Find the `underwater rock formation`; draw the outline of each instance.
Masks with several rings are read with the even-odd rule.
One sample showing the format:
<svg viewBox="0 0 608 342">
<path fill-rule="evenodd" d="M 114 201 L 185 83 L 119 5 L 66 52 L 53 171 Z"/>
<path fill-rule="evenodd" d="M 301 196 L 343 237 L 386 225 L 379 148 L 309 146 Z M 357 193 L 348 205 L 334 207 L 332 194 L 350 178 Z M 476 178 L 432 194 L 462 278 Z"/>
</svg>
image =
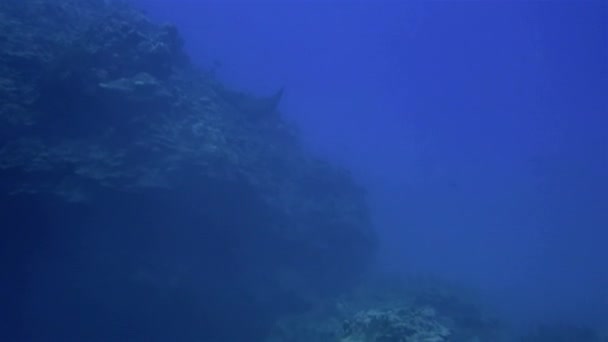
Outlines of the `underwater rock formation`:
<svg viewBox="0 0 608 342">
<path fill-rule="evenodd" d="M 320 301 L 312 309 L 302 313 L 287 315 L 278 321 L 266 342 L 288 341 L 293 342 L 386 342 L 477 341 L 510 341 L 506 331 L 497 321 L 486 314 L 464 292 L 445 282 L 414 279 L 401 279 L 383 275 L 370 278 L 355 288 L 329 300 Z"/>
<path fill-rule="evenodd" d="M 435 310 L 431 308 L 400 308 L 398 309 L 372 310 L 363 311 L 358 313 L 350 320 L 345 321 L 343 325 L 343 336 L 340 342 L 381 342 L 385 341 L 398 342 L 439 342 L 446 341 L 450 334 L 450 330 L 435 320 Z"/>
<path fill-rule="evenodd" d="M 307 154 L 300 146 L 294 128 L 281 120 L 277 107 L 283 90 L 269 98 L 258 98 L 225 89 L 221 83 L 195 68 L 186 57 L 176 27 L 158 25 L 120 1 L 88 0 L 7 0 L 0 2 L 0 207 L 3 304 L 10 317 L 2 322 L 0 339 L 22 341 L 97 341 L 101 340 L 184 341 L 255 341 L 266 332 L 280 314 L 308 307 L 311 301 L 346 289 L 374 255 L 375 242 L 363 191 L 345 171 Z"/>
</svg>

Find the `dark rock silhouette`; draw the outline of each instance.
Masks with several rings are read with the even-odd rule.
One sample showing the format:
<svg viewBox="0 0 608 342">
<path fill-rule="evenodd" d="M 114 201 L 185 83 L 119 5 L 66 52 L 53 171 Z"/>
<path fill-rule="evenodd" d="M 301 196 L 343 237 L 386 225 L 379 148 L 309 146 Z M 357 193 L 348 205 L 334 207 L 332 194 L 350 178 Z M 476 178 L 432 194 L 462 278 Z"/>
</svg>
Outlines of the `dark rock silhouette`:
<svg viewBox="0 0 608 342">
<path fill-rule="evenodd" d="M 280 314 L 305 308 L 312 301 L 348 288 L 373 257 L 375 243 L 363 191 L 346 172 L 303 152 L 292 127 L 281 121 L 277 108 L 283 90 L 269 98 L 257 98 L 231 91 L 189 63 L 175 27 L 155 25 L 138 12 L 119 2 L 88 0 L 5 0 L 0 3 L 0 201 L 3 318 L 0 339 L 10 341 L 255 341 L 263 335 Z"/>
</svg>

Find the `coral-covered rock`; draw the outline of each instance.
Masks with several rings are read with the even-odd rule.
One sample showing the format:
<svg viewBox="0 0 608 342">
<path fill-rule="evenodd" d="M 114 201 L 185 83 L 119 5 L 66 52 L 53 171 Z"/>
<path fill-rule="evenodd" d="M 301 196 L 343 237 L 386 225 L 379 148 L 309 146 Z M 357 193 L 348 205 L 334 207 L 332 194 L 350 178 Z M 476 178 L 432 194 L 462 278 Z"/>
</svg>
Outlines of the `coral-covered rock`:
<svg viewBox="0 0 608 342">
<path fill-rule="evenodd" d="M 277 108 L 281 92 L 266 99 L 231 91 L 187 62 L 176 27 L 152 24 L 145 16 L 118 1 L 88 0 L 8 0 L 0 2 L 0 219 L 3 225 L 0 247 L 5 268 L 0 279 L 5 294 L 11 293 L 8 308 L 14 315 L 0 340 L 131 340 L 210 340 L 245 341 L 263 335 L 279 314 L 306 307 L 311 301 L 347 288 L 374 255 L 375 243 L 364 192 L 346 172 L 303 151 L 294 128 L 282 121 Z M 256 324 L 248 324 L 256 312 Z"/>
<path fill-rule="evenodd" d="M 332 299 L 319 301 L 312 309 L 303 313 L 287 315 L 276 323 L 267 341 L 272 342 L 288 341 L 293 342 L 332 342 L 421 341 L 509 341 L 513 339 L 506 335 L 506 330 L 482 311 L 468 293 L 444 282 L 424 280 L 413 278 L 403 279 L 377 274 L 351 291 L 347 291 Z"/>
<path fill-rule="evenodd" d="M 429 307 L 424 308 L 407 308 L 376 310 L 370 310 L 359 312 L 350 320 L 345 321 L 343 326 L 344 334 L 341 342 L 439 342 L 446 341 L 450 333 L 449 329 L 438 322 L 435 317 L 435 310 Z"/>
</svg>

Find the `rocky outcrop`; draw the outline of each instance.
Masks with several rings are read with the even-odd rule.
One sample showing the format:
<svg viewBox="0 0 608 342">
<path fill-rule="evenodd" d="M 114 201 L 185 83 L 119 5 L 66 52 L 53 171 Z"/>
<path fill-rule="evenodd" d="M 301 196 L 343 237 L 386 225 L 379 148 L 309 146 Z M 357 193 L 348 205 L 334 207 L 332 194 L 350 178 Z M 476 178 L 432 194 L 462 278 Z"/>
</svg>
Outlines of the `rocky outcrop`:
<svg viewBox="0 0 608 342">
<path fill-rule="evenodd" d="M 117 1 L 87 0 L 8 0 L 0 2 L 0 219 L 3 223 L 0 251 L 4 266 L 1 279 L 11 318 L 1 330 L 9 340 L 31 341 L 54 340 L 237 341 L 256 341 L 280 314 L 306 307 L 312 300 L 346 289 L 372 256 L 375 244 L 363 190 L 355 184 L 347 172 L 302 151 L 294 128 L 282 121 L 277 109 L 283 90 L 266 99 L 229 90 L 191 64 L 182 49 L 180 37 L 174 26 L 151 23 L 144 15 Z"/>
<path fill-rule="evenodd" d="M 319 301 L 312 309 L 302 313 L 285 316 L 276 323 L 266 342 L 278 342 L 282 341 L 299 342 L 315 341 L 320 342 L 421 342 L 462 341 L 510 341 L 505 329 L 495 319 L 488 315 L 463 291 L 443 282 L 417 279 L 413 278 L 401 279 L 383 275 L 369 278 L 359 286 L 330 300 Z"/>
<path fill-rule="evenodd" d="M 340 342 L 380 342 L 384 341 L 399 342 L 438 342 L 447 341 L 450 334 L 449 329 L 437 321 L 435 317 L 436 314 L 434 309 L 428 307 L 426 308 L 407 308 L 376 310 L 370 310 L 359 312 L 350 320 L 345 321 L 343 327 L 344 332 Z"/>
</svg>

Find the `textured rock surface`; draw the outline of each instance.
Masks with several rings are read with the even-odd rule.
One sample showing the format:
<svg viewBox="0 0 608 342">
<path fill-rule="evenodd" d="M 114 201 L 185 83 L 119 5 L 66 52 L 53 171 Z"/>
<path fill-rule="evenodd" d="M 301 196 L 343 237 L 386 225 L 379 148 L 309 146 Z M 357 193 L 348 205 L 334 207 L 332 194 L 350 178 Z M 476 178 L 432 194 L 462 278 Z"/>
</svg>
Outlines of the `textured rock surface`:
<svg viewBox="0 0 608 342">
<path fill-rule="evenodd" d="M 305 153 L 299 145 L 295 130 L 281 120 L 276 109 L 283 90 L 268 98 L 258 98 L 230 90 L 189 63 L 175 27 L 155 25 L 144 16 L 117 1 L 87 0 L 7 0 L 0 2 L 0 217 L 3 223 L 0 253 L 6 264 L 1 280 L 12 318 L 2 330 L 28 341 L 50 336 L 58 340 L 118 340 L 130 335 L 143 340 L 241 340 L 261 335 L 278 314 L 305 306 L 312 299 L 344 289 L 372 256 L 375 244 L 362 189 L 357 186 L 346 172 Z M 53 307 L 62 307 L 64 314 L 54 314 Z"/>
<path fill-rule="evenodd" d="M 356 314 L 351 320 L 347 320 L 343 325 L 344 335 L 341 342 L 438 342 L 446 341 L 450 334 L 449 329 L 436 321 L 434 308 L 400 308 L 398 309 L 372 310 L 363 311 Z"/>
<path fill-rule="evenodd" d="M 267 342 L 289 341 L 294 342 L 381 342 L 462 341 L 513 341 L 506 334 L 505 329 L 483 312 L 465 292 L 442 282 L 416 279 L 403 280 L 380 276 L 363 283 L 352 291 L 347 292 L 331 300 L 320 301 L 313 309 L 303 313 L 286 316 L 277 322 Z"/>
</svg>

